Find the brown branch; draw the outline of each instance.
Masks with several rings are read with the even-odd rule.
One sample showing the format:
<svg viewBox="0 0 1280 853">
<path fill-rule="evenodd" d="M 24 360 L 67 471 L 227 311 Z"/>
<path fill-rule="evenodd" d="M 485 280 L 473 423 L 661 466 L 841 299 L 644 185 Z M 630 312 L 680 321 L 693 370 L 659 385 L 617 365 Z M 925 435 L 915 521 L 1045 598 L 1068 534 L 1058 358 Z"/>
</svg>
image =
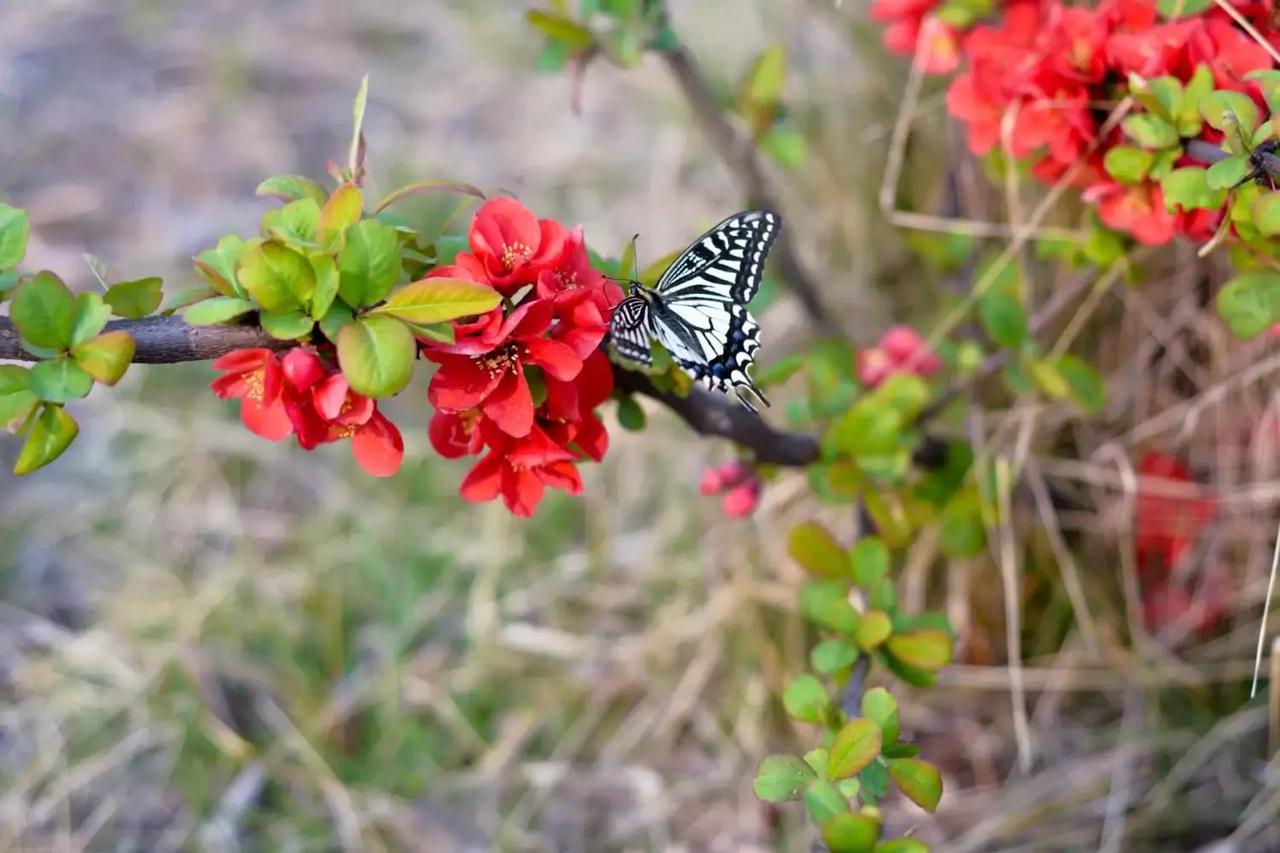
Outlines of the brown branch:
<svg viewBox="0 0 1280 853">
<path fill-rule="evenodd" d="M 804 466 L 815 462 L 819 455 L 818 441 L 812 436 L 775 430 L 762 419 L 730 398 L 701 388 L 694 388 L 687 397 L 657 389 L 645 374 L 617 369 L 615 382 L 620 389 L 650 397 L 664 404 L 700 434 L 725 438 L 747 447 L 759 462 L 791 466 Z M 260 346 L 282 351 L 294 343 L 272 338 L 258 327 L 249 325 L 192 327 L 177 316 L 111 321 L 107 329 L 128 331 L 136 343 L 134 363 L 161 364 L 210 360 L 238 349 Z M 23 350 L 17 333 L 8 317 L 0 317 L 0 360 L 33 361 L 37 358 Z"/>
<path fill-rule="evenodd" d="M 244 348 L 263 347 L 279 350 L 288 349 L 293 344 L 273 338 L 258 327 L 248 325 L 192 327 L 177 317 L 154 316 L 136 320 L 115 320 L 107 324 L 106 331 L 124 330 L 133 337 L 136 345 L 133 363 L 164 364 L 215 359 L 229 352 Z M 0 360 L 36 361 L 36 357 L 23 350 L 16 330 L 8 317 L 0 317 Z"/>
<path fill-rule="evenodd" d="M 680 43 L 675 48 L 659 52 L 674 76 L 698 123 L 709 142 L 742 186 L 750 205 L 779 211 L 779 204 L 761 165 L 757 150 L 751 139 L 737 131 L 727 118 L 689 51 Z M 834 318 L 836 314 L 826 307 L 816 282 L 800 261 L 788 232 L 784 227 L 779 233 L 772 248 L 771 257 L 780 276 L 800 301 L 809 317 L 824 333 L 839 337 L 847 337 Z"/>
</svg>

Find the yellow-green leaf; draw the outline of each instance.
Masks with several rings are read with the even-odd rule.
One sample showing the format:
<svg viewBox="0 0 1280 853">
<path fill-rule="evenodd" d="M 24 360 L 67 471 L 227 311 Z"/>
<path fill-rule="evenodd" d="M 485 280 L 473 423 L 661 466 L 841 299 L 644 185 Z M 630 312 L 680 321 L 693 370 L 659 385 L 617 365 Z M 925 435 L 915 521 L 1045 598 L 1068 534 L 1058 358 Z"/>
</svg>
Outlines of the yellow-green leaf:
<svg viewBox="0 0 1280 853">
<path fill-rule="evenodd" d="M 29 236 L 29 216 L 25 211 L 5 204 L 0 204 L 0 270 L 15 268 L 24 258 Z"/>
<path fill-rule="evenodd" d="M 269 178 L 260 183 L 256 189 L 256 196 L 273 197 L 285 202 L 290 202 L 306 198 L 313 200 L 319 206 L 324 205 L 328 194 L 324 187 L 314 180 L 300 176 L 289 175 Z"/>
<path fill-rule="evenodd" d="M 854 638 L 863 649 L 871 650 L 882 644 L 892 634 L 892 626 L 888 615 L 882 611 L 872 610 L 862 613 Z"/>
<path fill-rule="evenodd" d="M 822 838 L 830 853 L 870 853 L 874 850 L 881 828 L 880 822 L 869 815 L 850 812 L 843 812 L 834 815 L 822 825 Z"/>
<path fill-rule="evenodd" d="M 399 242 L 395 230 L 389 226 L 375 220 L 362 220 L 348 229 L 345 243 L 339 255 L 339 294 L 348 305 L 356 309 L 375 304 L 383 300 L 396 284 L 400 274 Z"/>
<path fill-rule="evenodd" d="M 113 386 L 124 375 L 133 358 L 135 351 L 135 341 L 127 331 L 117 330 L 98 335 L 81 343 L 71 351 L 76 362 L 95 380 L 107 386 Z"/>
<path fill-rule="evenodd" d="M 818 577 L 837 577 L 843 575 L 847 560 L 845 553 L 834 540 L 830 533 L 819 522 L 809 521 L 796 526 L 789 532 L 787 549 L 789 554 L 804 570 Z"/>
<path fill-rule="evenodd" d="M 73 327 L 70 344 L 74 346 L 99 334 L 108 322 L 110 311 L 100 294 L 94 291 L 87 291 L 77 294 L 75 299 Z"/>
<path fill-rule="evenodd" d="M 351 388 L 358 393 L 375 398 L 389 397 L 404 389 L 411 378 L 416 346 L 412 333 L 400 320 L 387 316 L 369 316 L 343 326 L 338 335 L 337 350 L 340 367 Z"/>
<path fill-rule="evenodd" d="M 78 425 L 62 406 L 46 404 L 29 429 L 26 440 L 15 463 L 14 474 L 20 476 L 30 473 L 52 462 L 62 454 L 78 434 Z"/>
<path fill-rule="evenodd" d="M 256 302 L 267 312 L 282 313 L 298 309 L 305 300 L 309 300 L 315 289 L 315 273 L 306 257 L 279 243 L 267 242 L 247 246 L 240 258 L 239 281 Z"/>
<path fill-rule="evenodd" d="M 11 430 L 21 423 L 39 399 L 29 388 L 29 371 L 25 368 L 15 365 L 0 365 L 0 429 Z"/>
<path fill-rule="evenodd" d="M 881 730 L 875 722 L 864 717 L 848 721 L 837 734 L 829 750 L 826 774 L 829 779 L 837 780 L 855 776 L 879 755 L 882 742 Z"/>
<path fill-rule="evenodd" d="M 910 666 L 929 671 L 936 671 L 950 662 L 952 654 L 952 637 L 946 632 L 934 628 L 895 634 L 888 639 L 887 648 L 895 657 Z"/>
<path fill-rule="evenodd" d="M 384 304 L 374 309 L 370 314 L 388 314 L 416 324 L 433 324 L 485 313 L 498 306 L 501 300 L 500 294 L 490 286 L 461 279 L 429 278 L 411 283 L 391 294 Z"/>
<path fill-rule="evenodd" d="M 10 307 L 10 318 L 24 340 L 39 347 L 57 350 L 65 348 L 71 343 L 75 314 L 74 297 L 64 283 L 53 273 L 44 270 L 15 290 Z"/>
<path fill-rule="evenodd" d="M 363 202 L 360 189 L 352 183 L 344 183 L 335 190 L 320 210 L 318 220 L 319 238 L 322 243 L 330 243 L 350 226 L 359 220 L 363 207 Z"/>
<path fill-rule="evenodd" d="M 771 755 L 762 760 L 753 783 L 753 790 L 760 799 L 769 802 L 776 803 L 796 798 L 802 793 L 806 786 L 816 778 L 816 774 L 805 761 L 793 755 Z"/>
<path fill-rule="evenodd" d="M 942 782 L 938 768 L 923 760 L 911 758 L 895 758 L 888 761 L 890 776 L 907 797 L 930 813 L 936 810 L 942 791 Z"/>
</svg>

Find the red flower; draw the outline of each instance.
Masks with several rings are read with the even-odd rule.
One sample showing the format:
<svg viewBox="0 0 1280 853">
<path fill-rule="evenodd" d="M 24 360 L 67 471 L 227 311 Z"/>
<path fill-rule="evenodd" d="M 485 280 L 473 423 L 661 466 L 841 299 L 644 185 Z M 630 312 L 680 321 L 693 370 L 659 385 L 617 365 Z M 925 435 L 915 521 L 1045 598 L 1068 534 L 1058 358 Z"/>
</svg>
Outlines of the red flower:
<svg viewBox="0 0 1280 853">
<path fill-rule="evenodd" d="M 1140 242 L 1150 245 L 1160 245 L 1168 242 L 1175 236 L 1176 219 L 1166 208 L 1162 190 L 1159 184 L 1151 181 L 1145 181 L 1136 185 L 1128 186 L 1113 182 L 1096 185 L 1083 194 L 1086 201 L 1097 201 L 1099 219 L 1110 228 L 1130 233 Z"/>
<path fill-rule="evenodd" d="M 548 377 L 565 381 L 572 380 L 582 368 L 582 359 L 566 344 L 542 337 L 552 323 L 553 307 L 549 302 L 535 300 L 521 304 L 504 321 L 492 340 L 475 340 L 430 350 L 426 356 L 440 365 L 429 386 L 428 397 L 433 406 L 441 410 L 458 412 L 478 407 L 508 435 L 519 438 L 529 433 L 534 424 L 534 404 L 524 368 L 528 363 L 540 367 Z"/>
<path fill-rule="evenodd" d="M 213 367 L 226 373 L 210 383 L 213 390 L 220 399 L 240 398 L 242 421 L 250 431 L 268 440 L 279 441 L 294 432 L 282 398 L 283 375 L 277 355 L 266 348 L 251 348 L 231 352 L 214 361 Z"/>
<path fill-rule="evenodd" d="M 435 411 L 429 426 L 429 439 L 434 449 L 445 458 L 459 458 L 476 454 L 483 448 L 483 441 L 479 427 L 483 416 L 479 409 L 471 409 L 459 412 Z"/>
<path fill-rule="evenodd" d="M 572 381 L 561 381 L 549 376 L 546 381 L 547 397 L 538 410 L 539 421 L 550 437 L 563 447 L 574 445 L 586 456 L 596 461 L 601 461 L 608 448 L 608 436 L 603 423 L 594 415 L 594 410 L 613 394 L 613 373 L 607 356 L 598 349 L 589 355 L 577 377 Z"/>
<path fill-rule="evenodd" d="M 552 441 L 542 430 L 535 427 L 522 438 L 513 438 L 496 430 L 486 429 L 491 451 L 465 476 L 460 489 L 461 496 L 468 501 L 481 502 L 492 500 L 500 495 L 510 511 L 517 516 L 528 517 L 533 515 L 547 486 L 564 490 L 574 496 L 582 491 L 581 479 L 572 461 L 572 454 Z"/>
<path fill-rule="evenodd" d="M 1216 512 L 1216 498 L 1209 496 L 1168 494 L 1165 490 L 1156 488 L 1148 481 L 1139 483 L 1135 506 L 1135 550 L 1140 567 L 1147 571 L 1165 572 L 1177 565 L 1198 539 L 1200 532 Z M 1139 462 L 1138 471 L 1144 478 L 1161 478 L 1164 486 L 1194 485 L 1194 481 L 1185 467 L 1177 460 L 1165 454 L 1147 453 Z"/>
<path fill-rule="evenodd" d="M 506 295 L 512 293 L 522 285 L 535 283 L 541 271 L 555 263 L 562 253 L 567 233 L 563 226 L 551 219 L 537 220 L 531 212 L 516 200 L 506 197 L 498 197 L 488 201 L 476 212 L 469 235 L 471 249 L 487 274 L 490 283 Z"/>
<path fill-rule="evenodd" d="M 905 325 L 890 327 L 881 337 L 877 346 L 863 349 L 858 352 L 856 366 L 859 380 L 869 388 L 874 388 L 895 373 L 909 372 L 927 378 L 941 369 L 942 363 L 938 356 L 927 349 L 923 340 L 915 330 Z"/>
<path fill-rule="evenodd" d="M 723 497 L 721 507 L 726 516 L 732 518 L 739 518 L 749 516 L 757 507 L 762 489 L 762 482 L 757 478 L 753 478 L 729 490 Z"/>
</svg>

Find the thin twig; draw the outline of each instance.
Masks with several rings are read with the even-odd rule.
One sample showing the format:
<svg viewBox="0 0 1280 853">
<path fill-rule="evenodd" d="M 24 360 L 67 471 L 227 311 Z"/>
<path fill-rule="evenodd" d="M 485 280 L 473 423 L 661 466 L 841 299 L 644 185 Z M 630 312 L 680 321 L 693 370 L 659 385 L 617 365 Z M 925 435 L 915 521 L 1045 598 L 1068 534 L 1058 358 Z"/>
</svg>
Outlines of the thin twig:
<svg viewBox="0 0 1280 853">
<path fill-rule="evenodd" d="M 1250 696 L 1256 696 L 1261 667 L 1271 600 L 1273 595 L 1278 567 L 1280 567 L 1280 528 L 1277 532 L 1266 596 L 1264 600 L 1264 607 L 1259 632 L 1256 654 L 1255 667 Z M 1273 683 L 1271 688 L 1274 695 L 1277 686 Z"/>
<path fill-rule="evenodd" d="M 692 55 L 681 43 L 660 53 L 674 77 L 709 143 L 740 183 L 751 205 L 778 211 L 780 206 L 762 166 L 753 140 L 741 133 L 730 123 Z M 803 265 L 796 252 L 788 231 L 784 227 L 777 235 L 770 256 L 781 278 L 801 303 L 809 319 L 826 334 L 846 337 L 836 318 L 838 314 L 826 307 L 816 280 Z"/>
</svg>

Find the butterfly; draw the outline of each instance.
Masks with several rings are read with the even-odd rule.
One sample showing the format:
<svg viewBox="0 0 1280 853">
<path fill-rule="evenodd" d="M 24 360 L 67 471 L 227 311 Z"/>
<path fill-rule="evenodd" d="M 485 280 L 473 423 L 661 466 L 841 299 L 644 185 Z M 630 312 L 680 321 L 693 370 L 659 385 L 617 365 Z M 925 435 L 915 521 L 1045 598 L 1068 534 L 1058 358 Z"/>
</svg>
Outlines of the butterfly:
<svg viewBox="0 0 1280 853">
<path fill-rule="evenodd" d="M 669 266 L 651 290 L 632 280 L 629 296 L 617 305 L 611 317 L 610 337 L 619 355 L 645 366 L 651 365 L 650 338 L 657 339 L 692 378 L 725 394 L 732 387 L 739 402 L 749 410 L 756 411 L 748 392 L 766 406 L 770 403 L 747 373 L 759 348 L 759 327 L 746 308 L 760 286 L 766 257 L 781 225 L 781 217 L 768 210 L 750 210 L 731 215 L 697 239 Z"/>
</svg>

